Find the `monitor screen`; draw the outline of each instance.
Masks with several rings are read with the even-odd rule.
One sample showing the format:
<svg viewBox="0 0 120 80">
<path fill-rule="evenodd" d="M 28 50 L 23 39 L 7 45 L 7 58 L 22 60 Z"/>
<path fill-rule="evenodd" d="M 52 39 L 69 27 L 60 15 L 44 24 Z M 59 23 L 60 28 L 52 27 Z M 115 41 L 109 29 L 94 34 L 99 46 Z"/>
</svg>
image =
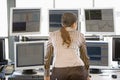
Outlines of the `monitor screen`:
<svg viewBox="0 0 120 80">
<path fill-rule="evenodd" d="M 84 16 L 85 20 L 85 32 L 86 34 L 99 35 L 99 34 L 106 35 L 111 35 L 115 34 L 114 19 L 114 13 L 113 9 L 109 8 L 111 9 L 96 9 L 92 8 L 94 9 L 84 9 L 84 13 L 85 17 Z"/>
<path fill-rule="evenodd" d="M 36 69 L 40 69 L 38 68 L 43 67 L 44 63 L 44 59 L 45 47 L 45 41 L 27 41 L 25 42 L 15 42 L 15 46 L 14 44 L 15 48 L 14 50 L 15 52 L 15 70 L 25 70 Z"/>
<path fill-rule="evenodd" d="M 87 41 L 86 43 L 87 47 L 87 51 L 88 55 L 90 58 L 90 67 L 93 68 L 102 68 L 109 67 L 109 43 L 104 41 Z"/>
<path fill-rule="evenodd" d="M 20 35 L 31 34 L 29 33 L 34 34 L 32 33 L 36 34 L 40 34 L 40 25 L 41 19 L 40 21 L 41 10 L 38 8 L 11 8 L 11 11 L 10 20 L 11 18 L 10 22 L 11 20 L 10 25 L 10 35 L 18 35 L 16 36 Z"/>
<path fill-rule="evenodd" d="M 2 62 L 5 58 L 5 39 L 1 38 L 0 39 L 0 62 Z"/>
<path fill-rule="evenodd" d="M 60 9 L 56 10 L 58 9 L 54 10 L 56 9 L 52 10 L 49 10 L 49 32 L 52 32 L 61 28 L 61 17 L 63 13 L 68 12 L 75 14 L 78 18 L 79 16 L 79 10 L 75 9 L 71 10 L 73 9 L 69 10 L 70 9 L 66 10 L 61 10 L 63 9 L 59 10 Z"/>
<path fill-rule="evenodd" d="M 120 61 L 120 37 L 118 38 L 113 38 L 112 41 L 112 57 L 113 61 Z"/>
</svg>

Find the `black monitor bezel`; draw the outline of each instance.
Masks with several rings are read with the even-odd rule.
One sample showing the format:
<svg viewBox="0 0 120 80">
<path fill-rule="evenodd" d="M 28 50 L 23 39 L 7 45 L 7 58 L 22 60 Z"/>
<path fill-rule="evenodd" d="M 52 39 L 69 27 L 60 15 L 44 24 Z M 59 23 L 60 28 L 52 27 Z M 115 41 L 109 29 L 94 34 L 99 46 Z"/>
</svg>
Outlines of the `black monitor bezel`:
<svg viewBox="0 0 120 80">
<path fill-rule="evenodd" d="M 120 37 L 115 38 L 114 36 L 112 39 L 112 60 L 115 61 L 120 61 L 120 56 L 116 56 L 118 53 L 115 52 L 116 48 L 116 44 L 118 43 L 115 43 L 117 39 L 118 40 L 120 41 Z M 120 50 L 120 48 L 118 49 L 117 50 Z M 120 44 L 120 43 L 119 42 L 119 44 Z M 120 51 L 119 51 L 119 52 L 120 52 Z"/>
</svg>

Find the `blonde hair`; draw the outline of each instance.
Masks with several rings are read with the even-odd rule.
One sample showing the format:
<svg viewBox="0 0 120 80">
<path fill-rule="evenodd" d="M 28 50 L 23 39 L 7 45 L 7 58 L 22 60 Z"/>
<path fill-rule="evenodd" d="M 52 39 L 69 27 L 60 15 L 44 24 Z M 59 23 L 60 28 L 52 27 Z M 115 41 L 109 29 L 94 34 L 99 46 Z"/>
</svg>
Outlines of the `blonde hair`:
<svg viewBox="0 0 120 80">
<path fill-rule="evenodd" d="M 62 16 L 61 23 L 62 21 L 62 28 L 60 29 L 61 33 L 61 36 L 63 40 L 63 45 L 66 44 L 67 44 L 67 47 L 69 47 L 71 43 L 71 40 L 69 32 L 64 28 L 66 27 L 70 27 L 77 21 L 77 17 L 72 13 L 64 13 Z"/>
</svg>

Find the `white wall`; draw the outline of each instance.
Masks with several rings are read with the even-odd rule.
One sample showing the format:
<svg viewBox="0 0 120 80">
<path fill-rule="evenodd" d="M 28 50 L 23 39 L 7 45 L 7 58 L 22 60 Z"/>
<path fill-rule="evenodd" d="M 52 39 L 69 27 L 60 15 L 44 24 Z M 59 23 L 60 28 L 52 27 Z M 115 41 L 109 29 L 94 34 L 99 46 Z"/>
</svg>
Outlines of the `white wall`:
<svg viewBox="0 0 120 80">
<path fill-rule="evenodd" d="M 78 9 L 83 8 L 88 8 L 89 6 L 89 8 L 93 6 L 92 1 L 93 0 L 55 0 L 55 8 L 64 8 L 62 9 L 67 8 L 72 8 L 70 9 L 76 8 L 80 8 Z"/>
<path fill-rule="evenodd" d="M 0 0 L 0 37 L 7 37 L 8 35 L 8 30 L 7 17 L 7 0 Z"/>
<path fill-rule="evenodd" d="M 5 47 L 5 51 L 6 59 L 8 59 L 8 38 L 7 40 L 8 34 L 8 23 L 7 10 L 7 0 L 0 0 L 0 37 L 5 37 L 5 45 L 6 43 Z"/>
</svg>

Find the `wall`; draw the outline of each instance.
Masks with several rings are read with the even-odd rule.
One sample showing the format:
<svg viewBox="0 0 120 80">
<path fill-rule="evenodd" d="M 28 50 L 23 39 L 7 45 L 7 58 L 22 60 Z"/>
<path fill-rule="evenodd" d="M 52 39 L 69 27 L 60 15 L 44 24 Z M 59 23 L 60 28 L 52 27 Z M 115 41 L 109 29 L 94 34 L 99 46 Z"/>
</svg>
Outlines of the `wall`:
<svg viewBox="0 0 120 80">
<path fill-rule="evenodd" d="M 7 37 L 8 35 L 8 30 L 7 17 L 7 0 L 0 0 L 0 20 L 1 18 L 0 23 L 0 37 Z"/>
</svg>

